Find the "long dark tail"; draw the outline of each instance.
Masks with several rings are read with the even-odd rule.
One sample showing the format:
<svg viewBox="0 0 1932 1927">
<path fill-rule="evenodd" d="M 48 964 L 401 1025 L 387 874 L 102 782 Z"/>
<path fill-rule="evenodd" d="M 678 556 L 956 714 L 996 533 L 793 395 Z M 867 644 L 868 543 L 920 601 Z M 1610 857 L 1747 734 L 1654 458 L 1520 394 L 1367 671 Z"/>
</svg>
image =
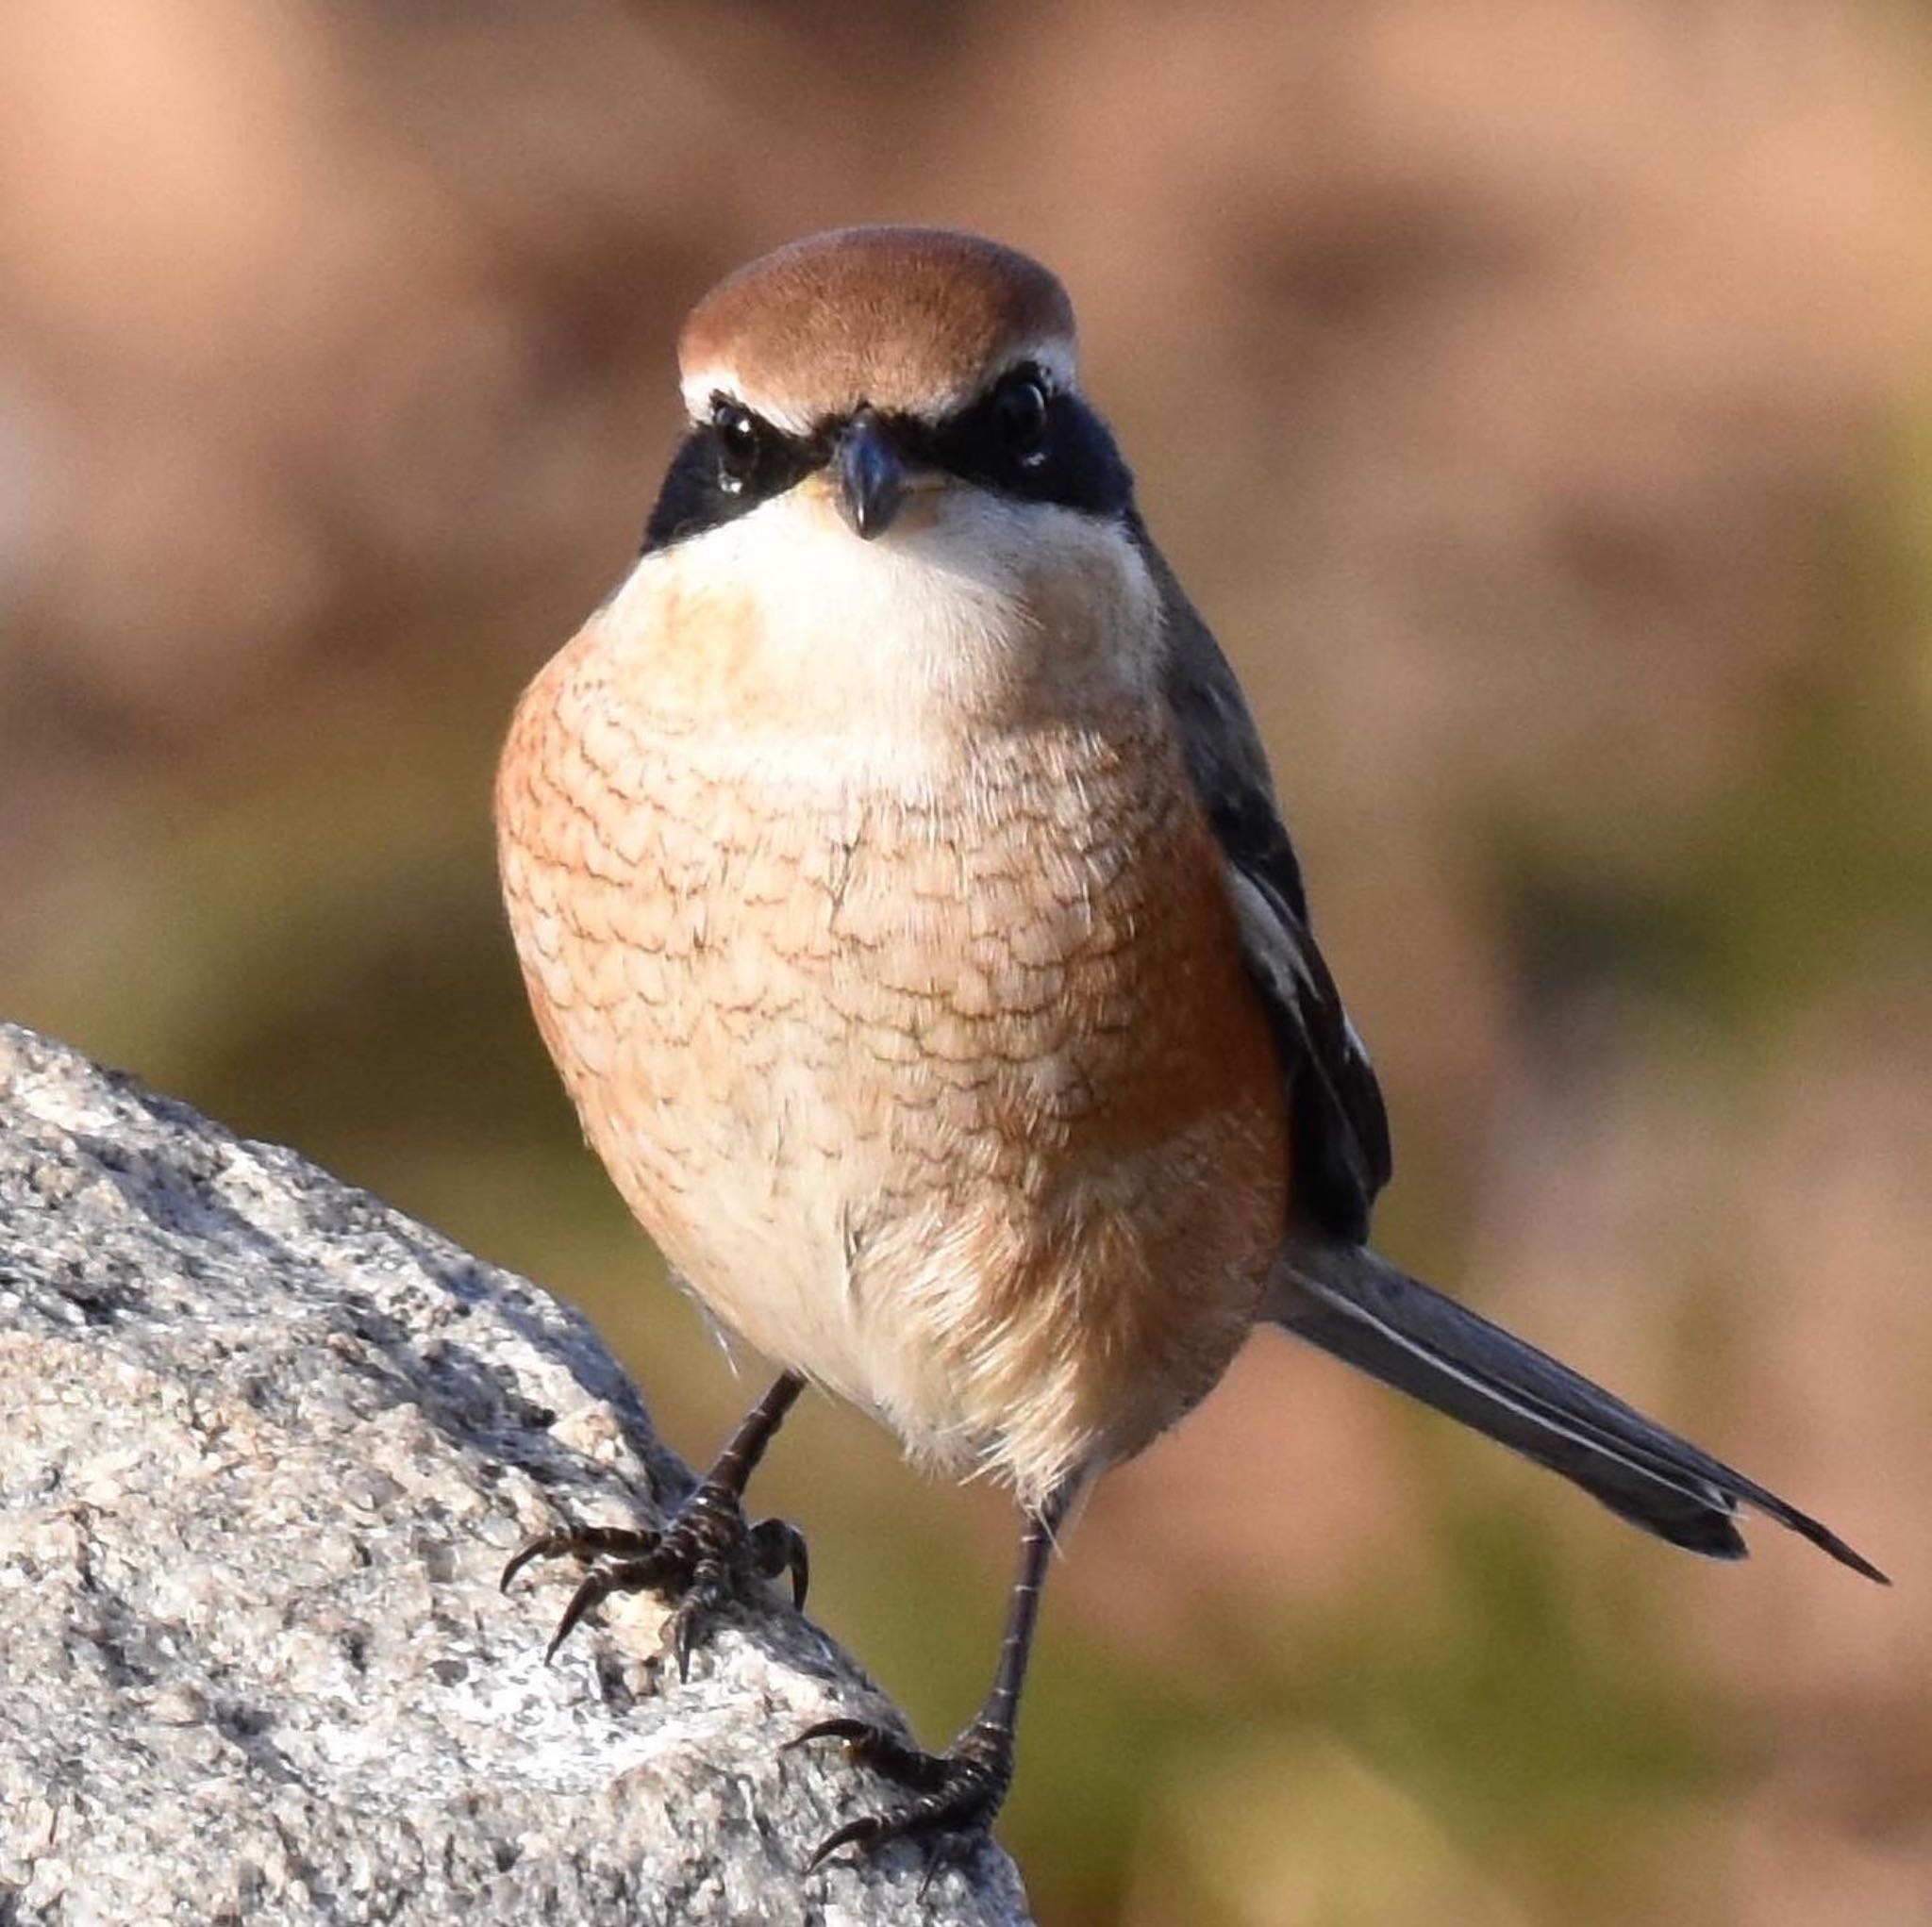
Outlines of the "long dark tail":
<svg viewBox="0 0 1932 1927">
<path fill-rule="evenodd" d="M 1735 1520 L 1740 1503 L 1757 1508 L 1867 1578 L 1889 1585 L 1887 1576 L 1821 1523 L 1736 1470 L 1652 1421 L 1574 1371 L 1393 1267 L 1367 1248 L 1336 1244 L 1309 1253 L 1277 1289 L 1267 1314 L 1296 1336 L 1572 1480 L 1617 1515 L 1674 1544 L 1714 1558 L 1742 1558 L 1748 1551 Z"/>
</svg>

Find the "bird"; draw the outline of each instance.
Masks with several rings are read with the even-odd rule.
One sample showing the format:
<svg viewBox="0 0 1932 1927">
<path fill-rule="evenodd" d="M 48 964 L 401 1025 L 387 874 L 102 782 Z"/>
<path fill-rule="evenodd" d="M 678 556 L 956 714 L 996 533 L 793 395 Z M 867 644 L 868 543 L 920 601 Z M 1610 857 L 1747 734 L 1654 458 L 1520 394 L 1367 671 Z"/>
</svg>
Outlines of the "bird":
<svg viewBox="0 0 1932 1927">
<path fill-rule="evenodd" d="M 1148 532 L 1116 439 L 1081 387 L 1071 299 L 1052 271 L 1006 244 L 941 227 L 843 227 L 788 243 L 727 275 L 691 310 L 677 342 L 685 423 L 630 573 L 523 694 L 498 767 L 495 822 L 508 922 L 537 1022 L 591 1143 L 639 1223 L 717 1325 L 777 1369 L 771 1387 L 662 1530 L 570 1526 L 533 1538 L 508 1568 L 568 1554 L 589 1563 L 550 1649 L 612 1593 L 651 1589 L 670 1603 L 662 1655 L 681 1671 L 724 1605 L 789 1574 L 802 1604 L 809 1557 L 793 1526 L 745 1516 L 747 1480 L 808 1385 L 873 1414 L 929 1472 L 996 1479 L 1022 1516 L 1017 1572 L 989 1697 L 953 1743 L 935 1754 L 858 1719 L 820 1720 L 786 1744 L 837 1741 L 896 1791 L 824 1839 L 809 1865 L 907 1836 L 943 1855 L 989 1830 L 1013 1780 L 1017 1713 L 1046 1572 L 1063 1528 L 1097 1476 L 1143 1450 L 1210 1392 L 1257 1325 L 1274 1325 L 1552 1470 L 1646 1533 L 1706 1556 L 1741 1558 L 1740 1509 L 1761 1512 L 1873 1581 L 1885 1575 L 1820 1521 L 1372 1250 L 1371 1212 L 1393 1170 L 1377 1074 L 1323 955 L 1267 756 L 1231 665 Z"/>
</svg>

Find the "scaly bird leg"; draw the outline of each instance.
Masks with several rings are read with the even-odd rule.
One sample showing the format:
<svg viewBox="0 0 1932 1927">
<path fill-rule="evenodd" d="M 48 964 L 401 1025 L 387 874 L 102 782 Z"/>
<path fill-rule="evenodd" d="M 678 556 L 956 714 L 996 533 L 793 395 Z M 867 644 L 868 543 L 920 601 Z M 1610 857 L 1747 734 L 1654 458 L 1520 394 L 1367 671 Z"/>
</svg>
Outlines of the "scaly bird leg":
<svg viewBox="0 0 1932 1927">
<path fill-rule="evenodd" d="M 927 1880 L 943 1858 L 955 1857 L 991 1826 L 1013 1778 L 1017 1711 L 1038 1618 L 1041 1593 L 1056 1536 L 1078 1483 L 1069 1482 L 1025 1525 L 1000 1656 L 991 1690 L 979 1714 L 942 1754 L 927 1754 L 871 1722 L 846 1717 L 818 1722 L 787 1743 L 786 1750 L 824 1737 L 841 1740 L 851 1759 L 870 1766 L 906 1787 L 913 1797 L 895 1807 L 848 1822 L 824 1838 L 810 1859 L 809 1870 L 847 1845 L 869 1851 L 898 1837 L 920 1837 L 929 1842 L 934 1858 Z"/>
<path fill-rule="evenodd" d="M 506 1589 L 522 1568 L 535 1560 L 566 1555 L 608 1562 L 594 1565 L 570 1600 L 545 1654 L 546 1663 L 585 1614 L 613 1593 L 649 1589 L 674 1602 L 657 1660 L 675 1659 L 681 1678 L 688 1677 L 690 1657 L 704 1618 L 748 1590 L 754 1582 L 791 1573 L 795 1604 L 803 1606 L 808 1584 L 808 1560 L 805 1538 L 787 1521 L 768 1520 L 749 1524 L 741 1506 L 745 1485 L 805 1383 L 801 1375 L 786 1371 L 745 1418 L 720 1455 L 661 1532 L 608 1527 L 567 1528 L 540 1536 L 524 1546 L 508 1563 L 500 1582 Z"/>
</svg>

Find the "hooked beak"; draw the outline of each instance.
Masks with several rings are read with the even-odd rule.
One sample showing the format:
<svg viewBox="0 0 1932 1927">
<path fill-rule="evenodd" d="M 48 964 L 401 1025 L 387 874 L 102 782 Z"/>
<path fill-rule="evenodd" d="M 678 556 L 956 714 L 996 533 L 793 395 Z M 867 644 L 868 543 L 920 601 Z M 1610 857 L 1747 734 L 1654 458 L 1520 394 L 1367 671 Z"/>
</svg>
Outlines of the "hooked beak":
<svg viewBox="0 0 1932 1927">
<path fill-rule="evenodd" d="M 904 460 L 892 444 L 886 425 L 874 409 L 865 406 L 856 412 L 841 436 L 831 465 L 838 508 L 857 536 L 869 540 L 884 532 L 896 517 L 907 491 Z"/>
</svg>

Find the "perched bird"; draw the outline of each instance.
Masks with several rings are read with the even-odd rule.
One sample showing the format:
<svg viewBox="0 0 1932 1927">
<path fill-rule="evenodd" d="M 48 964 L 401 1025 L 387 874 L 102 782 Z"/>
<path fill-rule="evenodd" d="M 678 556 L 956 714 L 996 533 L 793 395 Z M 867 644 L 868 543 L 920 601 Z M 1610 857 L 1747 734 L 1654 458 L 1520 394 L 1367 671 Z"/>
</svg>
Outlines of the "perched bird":
<svg viewBox="0 0 1932 1927">
<path fill-rule="evenodd" d="M 1003 1480 L 1025 1517 L 1008 1630 L 986 1706 L 943 1754 L 848 1719 L 813 1727 L 905 1786 L 904 1802 L 840 1827 L 818 1851 L 983 1829 L 1011 1782 L 1016 1708 L 1055 1529 L 1088 1481 L 1148 1445 L 1214 1387 L 1257 1321 L 1274 1323 L 1561 1473 L 1631 1522 L 1695 1553 L 1741 1557 L 1738 1510 L 1755 1506 L 1872 1579 L 1883 1575 L 1817 1520 L 1369 1250 L 1370 1209 L 1391 1174 L 1390 1135 L 1374 1072 L 1314 939 L 1301 873 L 1237 679 L 1141 522 L 1126 464 L 1077 382 L 1074 313 L 1058 279 L 1020 253 L 958 232 L 869 226 L 797 241 L 732 274 L 696 306 L 679 341 L 688 423 L 629 576 L 527 689 L 511 726 L 496 793 L 509 921 L 538 1022 L 593 1145 L 638 1220 L 709 1312 L 781 1373 L 662 1535 L 601 1529 L 552 1533 L 517 1555 L 593 1558 L 557 1637 L 612 1590 L 651 1587 L 674 1600 L 666 1651 L 683 1666 L 709 1611 L 757 1576 L 806 1578 L 804 1541 L 740 1508 L 748 1475 L 803 1386 L 814 1383 L 874 1414 L 925 1468 Z"/>
</svg>

